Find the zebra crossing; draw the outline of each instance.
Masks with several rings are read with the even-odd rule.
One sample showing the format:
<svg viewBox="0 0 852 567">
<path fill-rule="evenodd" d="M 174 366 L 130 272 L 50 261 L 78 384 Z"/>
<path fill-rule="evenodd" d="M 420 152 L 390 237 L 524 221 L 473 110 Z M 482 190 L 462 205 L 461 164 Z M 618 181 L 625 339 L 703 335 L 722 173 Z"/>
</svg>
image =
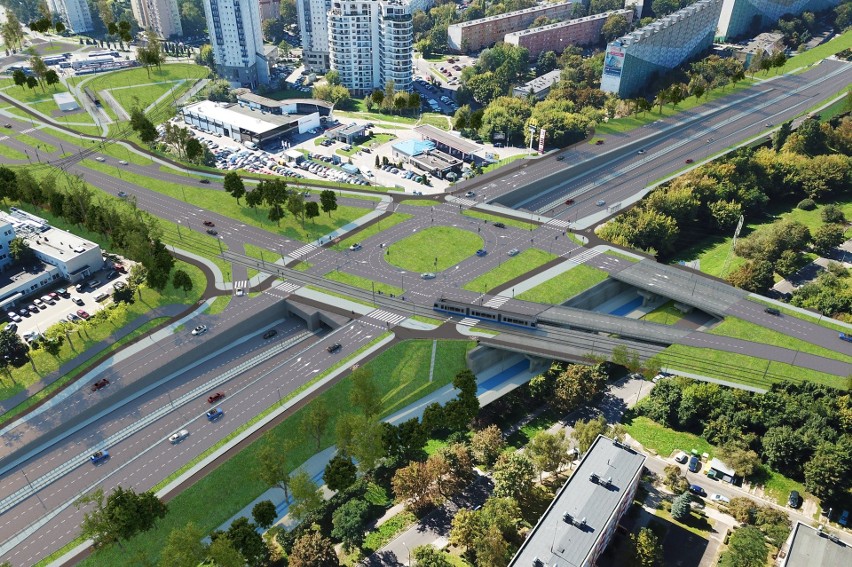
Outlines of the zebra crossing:
<svg viewBox="0 0 852 567">
<path fill-rule="evenodd" d="M 388 311 L 377 309 L 367 314 L 367 317 L 387 323 L 389 325 L 397 325 L 408 317 L 407 316 Z"/>
<path fill-rule="evenodd" d="M 391 201 L 380 201 L 377 205 L 375 209 L 377 211 L 387 211 L 391 203 Z"/>
<path fill-rule="evenodd" d="M 26 129 L 21 131 L 22 134 L 27 134 L 35 131 L 39 129 L 35 127 L 32 128 L 28 129 Z"/>
<path fill-rule="evenodd" d="M 460 205 L 466 207 L 472 207 L 478 204 L 476 201 L 468 199 L 462 198 L 456 198 L 453 202 L 453 204 L 458 205 Z"/>
<path fill-rule="evenodd" d="M 249 287 L 247 279 L 233 282 L 233 290 L 235 295 L 243 295 Z"/>
<path fill-rule="evenodd" d="M 465 326 L 472 327 L 476 325 L 479 321 L 478 319 L 474 318 L 467 317 L 458 322 L 459 325 L 463 325 Z"/>
<path fill-rule="evenodd" d="M 599 255 L 602 253 L 599 249 L 593 248 L 594 249 L 589 249 L 573 257 L 568 257 L 569 260 L 577 264 L 581 264 L 586 262 Z M 567 253 L 562 256 L 566 256 L 570 253 Z"/>
<path fill-rule="evenodd" d="M 297 284 L 290 282 L 284 282 L 280 284 L 270 288 L 264 292 L 280 299 L 287 299 L 290 295 L 301 287 Z"/>
<path fill-rule="evenodd" d="M 301 256 L 306 256 L 313 251 L 317 250 L 317 246 L 311 244 L 307 244 L 303 246 L 288 254 L 291 258 L 296 259 L 300 259 Z"/>
<path fill-rule="evenodd" d="M 555 228 L 561 231 L 570 228 L 570 222 L 561 219 L 551 218 L 544 226 L 548 228 Z"/>
<path fill-rule="evenodd" d="M 486 307 L 497 309 L 500 307 L 510 299 L 510 297 L 502 296 L 495 296 L 483 304 L 485 308 Z"/>
</svg>

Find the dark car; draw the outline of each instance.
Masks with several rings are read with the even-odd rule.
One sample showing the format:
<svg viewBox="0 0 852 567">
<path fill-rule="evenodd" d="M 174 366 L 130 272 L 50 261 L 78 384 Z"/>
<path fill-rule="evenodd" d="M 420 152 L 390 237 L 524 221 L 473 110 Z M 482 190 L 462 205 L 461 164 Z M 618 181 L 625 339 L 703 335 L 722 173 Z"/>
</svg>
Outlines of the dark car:
<svg viewBox="0 0 852 567">
<path fill-rule="evenodd" d="M 208 397 L 208 403 L 214 403 L 219 400 L 223 399 L 225 395 L 224 394 L 223 392 L 216 392 Z"/>
<path fill-rule="evenodd" d="M 272 329 L 263 334 L 263 339 L 269 339 L 274 337 L 278 334 L 278 330 Z"/>
<path fill-rule="evenodd" d="M 604 140 L 596 140 L 595 144 L 598 145 L 602 145 L 604 144 Z"/>
<path fill-rule="evenodd" d="M 689 461 L 688 468 L 689 472 L 696 473 L 701 469 L 701 464 L 700 459 L 696 456 L 692 456 Z"/>
<path fill-rule="evenodd" d="M 847 342 L 852 342 L 852 335 L 841 332 L 838 334 L 839 339 L 843 340 Z"/>
<path fill-rule="evenodd" d="M 558 162 L 559 161 L 563 161 L 565 158 L 565 156 L 564 155 L 560 155 L 556 158 Z"/>
<path fill-rule="evenodd" d="M 106 277 L 107 280 L 112 280 L 118 277 L 119 277 L 119 273 L 116 271 L 113 270 L 109 272 Z"/>
<path fill-rule="evenodd" d="M 342 346 L 339 342 L 329 346 L 327 349 L 328 352 L 333 354 L 341 350 Z"/>
<path fill-rule="evenodd" d="M 476 256 L 481 257 L 483 257 L 487 255 L 487 251 L 484 249 L 480 249 L 476 251 Z"/>
<path fill-rule="evenodd" d="M 200 183 L 205 184 L 209 184 L 211 180 L 204 178 L 200 180 Z"/>
<path fill-rule="evenodd" d="M 206 232 L 207 234 L 215 236 L 219 233 L 214 229 L 207 229 Z"/>
<path fill-rule="evenodd" d="M 780 316 L 781 314 L 780 310 L 776 308 L 772 307 L 767 307 L 763 310 L 768 314 L 776 316 Z"/>
<path fill-rule="evenodd" d="M 569 206 L 574 204 L 575 202 L 575 200 L 573 199 L 567 199 L 564 204 Z"/>
<path fill-rule="evenodd" d="M 212 221 L 206 220 L 207 221 L 203 221 L 203 225 L 207 227 L 214 227 L 215 225 Z"/>
<path fill-rule="evenodd" d="M 687 164 L 691 164 L 695 161 L 693 159 L 689 158 L 690 159 L 686 159 L 685 162 Z"/>
<path fill-rule="evenodd" d="M 501 229 L 506 227 L 507 226 L 503 223 L 501 222 L 500 222 L 493 223 L 493 227 L 494 226 Z"/>
<path fill-rule="evenodd" d="M 104 379 L 99 380 L 92 384 L 90 388 L 93 392 L 97 391 L 104 388 L 111 383 L 108 379 L 104 378 Z"/>
<path fill-rule="evenodd" d="M 801 504 L 801 498 L 799 493 L 795 490 L 790 492 L 788 499 L 788 506 L 792 508 L 798 508 Z"/>
<path fill-rule="evenodd" d="M 688 489 L 690 493 L 703 497 L 707 495 L 706 491 L 700 486 L 699 485 L 691 484 Z"/>
<path fill-rule="evenodd" d="M 12 125 L 9 123 L 5 123 L 4 126 L 6 128 L 12 128 Z"/>
</svg>

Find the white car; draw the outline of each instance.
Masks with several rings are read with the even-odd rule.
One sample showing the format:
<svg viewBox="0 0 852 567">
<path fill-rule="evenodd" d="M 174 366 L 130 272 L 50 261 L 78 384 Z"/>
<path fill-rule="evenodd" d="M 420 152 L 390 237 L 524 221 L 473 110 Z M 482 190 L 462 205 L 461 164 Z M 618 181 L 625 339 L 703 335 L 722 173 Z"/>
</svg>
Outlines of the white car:
<svg viewBox="0 0 852 567">
<path fill-rule="evenodd" d="M 199 325 L 192 330 L 192 335 L 196 336 L 201 335 L 207 332 L 208 329 L 206 325 Z"/>
<path fill-rule="evenodd" d="M 71 297 L 71 301 L 76 304 L 79 305 L 84 305 L 84 302 L 81 298 L 77 297 Z"/>
<path fill-rule="evenodd" d="M 676 455 L 675 454 L 674 460 L 678 463 L 682 464 L 686 463 L 688 459 L 688 455 L 685 452 L 681 451 Z"/>
<path fill-rule="evenodd" d="M 188 437 L 189 433 L 186 429 L 183 429 L 175 433 L 169 437 L 169 442 L 172 444 L 178 444 L 187 437 Z"/>
<path fill-rule="evenodd" d="M 512 249 L 508 251 L 508 253 L 509 256 L 516 256 L 518 253 L 519 255 L 519 250 L 515 248 Z"/>
<path fill-rule="evenodd" d="M 475 197 L 475 192 L 471 191 L 467 191 L 465 194 L 465 197 L 470 198 Z"/>
<path fill-rule="evenodd" d="M 120 159 L 119 164 L 124 165 L 128 165 L 128 162 L 124 160 L 121 160 Z"/>
<path fill-rule="evenodd" d="M 94 158 L 96 159 L 95 160 L 99 162 L 104 162 L 106 161 L 105 158 L 101 157 L 102 156 L 98 156 Z"/>
<path fill-rule="evenodd" d="M 728 497 L 718 494 L 713 494 L 709 495 L 709 499 L 711 502 L 718 503 L 722 503 L 726 504 L 730 503 L 730 499 Z"/>
<path fill-rule="evenodd" d="M 421 276 L 422 279 L 426 280 L 435 279 L 436 275 L 433 273 L 422 273 Z"/>
<path fill-rule="evenodd" d="M 243 288 L 241 287 L 237 287 L 235 291 L 235 295 L 238 296 L 243 296 L 244 294 L 245 293 Z"/>
<path fill-rule="evenodd" d="M 349 248 L 350 251 L 357 251 L 362 249 L 362 245 L 359 243 L 353 243 Z"/>
</svg>

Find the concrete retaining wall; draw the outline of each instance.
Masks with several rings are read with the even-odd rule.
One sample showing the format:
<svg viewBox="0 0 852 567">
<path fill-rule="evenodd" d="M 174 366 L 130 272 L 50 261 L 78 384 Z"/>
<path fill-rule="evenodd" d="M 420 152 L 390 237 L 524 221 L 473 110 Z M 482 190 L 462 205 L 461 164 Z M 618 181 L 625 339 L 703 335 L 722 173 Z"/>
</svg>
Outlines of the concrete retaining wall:
<svg viewBox="0 0 852 567">
<path fill-rule="evenodd" d="M 598 306 L 624 292 L 633 286 L 617 280 L 607 279 L 572 298 L 562 305 L 569 307 L 588 310 L 592 310 Z"/>
</svg>

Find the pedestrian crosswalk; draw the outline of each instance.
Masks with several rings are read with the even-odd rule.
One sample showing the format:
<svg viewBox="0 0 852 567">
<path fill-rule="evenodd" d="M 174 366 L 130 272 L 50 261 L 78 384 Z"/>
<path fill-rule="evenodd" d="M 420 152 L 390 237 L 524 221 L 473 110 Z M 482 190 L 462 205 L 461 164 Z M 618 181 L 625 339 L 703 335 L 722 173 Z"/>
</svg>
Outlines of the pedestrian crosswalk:
<svg viewBox="0 0 852 567">
<path fill-rule="evenodd" d="M 233 282 L 233 289 L 235 295 L 243 295 L 247 292 L 249 287 L 247 279 Z"/>
<path fill-rule="evenodd" d="M 575 263 L 580 264 L 584 263 L 601 254 L 601 251 L 596 248 L 586 250 L 581 253 L 574 256 L 569 256 L 570 251 L 562 256 L 567 256 L 570 261 Z"/>
<path fill-rule="evenodd" d="M 454 204 L 460 205 L 466 207 L 470 207 L 474 206 L 478 204 L 477 202 L 469 199 L 459 198 L 454 199 Z"/>
<path fill-rule="evenodd" d="M 291 258 L 295 259 L 299 259 L 304 256 L 306 256 L 312 252 L 312 251 L 317 250 L 317 246 L 311 244 L 307 244 L 303 246 L 288 254 Z"/>
<path fill-rule="evenodd" d="M 391 203 L 391 201 L 380 201 L 377 205 L 375 210 L 378 211 L 387 211 L 388 208 Z"/>
<path fill-rule="evenodd" d="M 469 317 L 461 320 L 458 324 L 461 325 L 472 327 L 476 325 L 479 321 L 478 319 Z"/>
<path fill-rule="evenodd" d="M 499 296 L 495 296 L 483 304 L 485 308 L 486 307 L 497 309 L 500 307 L 510 299 L 509 297 Z"/>
<path fill-rule="evenodd" d="M 264 292 L 280 299 L 287 299 L 290 295 L 301 287 L 297 284 L 290 282 L 283 282 L 275 286 L 269 288 Z"/>
<path fill-rule="evenodd" d="M 9 136 L 2 136 L 1 138 L 0 136 L 0 141 L 4 141 L 9 139 L 11 137 Z"/>
<path fill-rule="evenodd" d="M 564 230 L 570 227 L 570 222 L 560 219 L 553 218 L 548 221 L 544 226 L 550 228 L 555 228 L 559 230 Z"/>
<path fill-rule="evenodd" d="M 21 131 L 22 134 L 27 134 L 33 132 L 37 130 L 37 128 L 33 127 L 34 128 L 26 129 Z"/>
<path fill-rule="evenodd" d="M 406 319 L 408 317 L 393 312 L 377 309 L 367 314 L 367 317 L 385 322 L 389 325 L 396 325 Z"/>
</svg>

